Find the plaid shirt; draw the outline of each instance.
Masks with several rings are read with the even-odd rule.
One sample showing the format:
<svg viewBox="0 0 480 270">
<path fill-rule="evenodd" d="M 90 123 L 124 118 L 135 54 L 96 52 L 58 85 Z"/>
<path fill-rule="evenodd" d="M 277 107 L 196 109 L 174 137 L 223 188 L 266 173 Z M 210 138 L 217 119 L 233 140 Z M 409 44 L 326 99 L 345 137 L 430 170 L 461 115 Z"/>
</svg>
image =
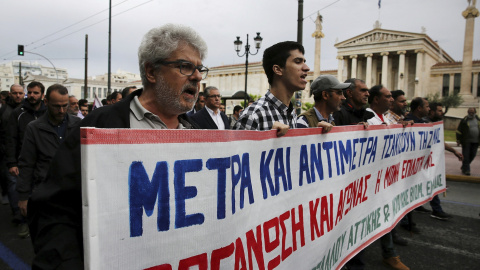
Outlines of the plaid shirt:
<svg viewBox="0 0 480 270">
<path fill-rule="evenodd" d="M 295 111 L 291 102 L 288 107 L 278 99 L 269 91 L 264 96 L 245 109 L 235 125 L 233 129 L 242 130 L 271 130 L 274 122 L 279 122 L 288 125 L 292 128 L 296 128 L 297 119 Z"/>
<path fill-rule="evenodd" d="M 390 110 L 389 110 L 384 117 L 385 117 L 385 121 L 387 124 L 388 125 L 397 124 L 404 119 L 404 116 L 395 114 L 395 113 Z"/>
</svg>

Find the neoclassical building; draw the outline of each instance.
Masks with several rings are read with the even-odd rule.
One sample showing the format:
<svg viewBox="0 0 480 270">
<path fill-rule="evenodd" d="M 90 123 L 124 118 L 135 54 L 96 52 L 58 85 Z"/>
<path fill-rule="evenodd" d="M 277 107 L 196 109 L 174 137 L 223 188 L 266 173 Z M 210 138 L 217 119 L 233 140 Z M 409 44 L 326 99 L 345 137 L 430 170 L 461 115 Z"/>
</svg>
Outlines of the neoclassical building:
<svg viewBox="0 0 480 270">
<path fill-rule="evenodd" d="M 458 108 L 449 110 L 448 115 L 456 118 L 465 116 L 467 107 L 479 107 L 480 87 L 480 61 L 472 60 L 473 50 L 473 27 L 474 19 L 480 14 L 475 7 L 476 1 L 472 1 L 462 15 L 466 20 L 464 53 L 463 62 L 456 61 L 446 52 L 429 36 L 425 32 L 419 33 L 382 29 L 380 23 L 376 22 L 372 30 L 340 42 L 334 45 L 337 49 L 338 70 L 320 70 L 320 63 L 321 55 L 320 50 L 321 40 L 324 36 L 322 29 L 322 17 L 318 14 L 316 22 L 316 29 L 312 36 L 315 40 L 315 50 L 314 65 L 307 78 L 310 83 L 319 75 L 324 74 L 336 75 L 340 82 L 352 77 L 365 80 L 368 87 L 379 84 L 384 84 L 390 90 L 400 89 L 405 91 L 407 99 L 411 100 L 415 97 L 424 97 L 438 93 L 440 97 L 458 92 L 463 98 L 465 102 Z M 219 87 L 223 96 L 230 97 L 245 88 L 245 64 L 237 64 L 214 67 L 210 68 L 209 77 L 202 82 L 202 87 L 213 85 Z M 248 94 L 264 95 L 269 88 L 268 82 L 260 62 L 248 64 Z M 310 95 L 310 84 L 308 84 L 305 90 L 296 95 L 298 105 L 308 102 L 313 103 L 313 99 Z M 229 105 L 240 104 L 240 100 L 230 101 Z"/>
</svg>

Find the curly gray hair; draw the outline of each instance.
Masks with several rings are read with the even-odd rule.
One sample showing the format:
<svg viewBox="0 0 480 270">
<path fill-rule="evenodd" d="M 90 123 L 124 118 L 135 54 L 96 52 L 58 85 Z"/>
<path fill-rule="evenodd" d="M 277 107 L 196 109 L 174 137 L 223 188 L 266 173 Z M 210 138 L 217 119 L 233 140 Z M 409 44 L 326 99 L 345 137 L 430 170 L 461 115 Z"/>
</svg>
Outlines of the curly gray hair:
<svg viewBox="0 0 480 270">
<path fill-rule="evenodd" d="M 175 24 L 166 24 L 166 25 L 152 29 L 145 34 L 139 47 L 138 52 L 139 64 L 141 80 L 144 85 L 148 82 L 146 76 L 145 63 L 152 63 L 168 58 L 172 52 L 176 50 L 181 42 L 183 42 L 195 48 L 199 52 L 201 60 L 204 60 L 207 54 L 207 46 L 204 40 L 200 36 L 200 35 L 191 28 L 186 26 Z"/>
</svg>

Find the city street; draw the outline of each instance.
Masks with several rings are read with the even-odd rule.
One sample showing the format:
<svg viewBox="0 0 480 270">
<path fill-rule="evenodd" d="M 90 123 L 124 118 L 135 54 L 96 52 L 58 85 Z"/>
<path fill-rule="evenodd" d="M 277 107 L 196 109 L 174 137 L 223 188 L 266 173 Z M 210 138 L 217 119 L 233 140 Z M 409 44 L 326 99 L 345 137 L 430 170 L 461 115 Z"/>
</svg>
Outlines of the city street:
<svg viewBox="0 0 480 270">
<path fill-rule="evenodd" d="M 429 214 L 414 212 L 414 218 L 421 233 L 412 235 L 400 227 L 397 229 L 400 235 L 408 240 L 408 246 L 396 246 L 397 252 L 404 263 L 412 269 L 479 269 L 480 259 L 480 163 L 478 156 L 472 165 L 472 177 L 457 177 L 460 173 L 460 163 L 452 153 L 446 152 L 446 175 L 453 175 L 452 180 L 447 180 L 448 192 L 444 195 L 440 195 L 441 203 L 445 212 L 450 214 L 454 217 L 447 221 L 443 221 L 431 218 Z M 10 222 L 11 218 L 9 205 L 0 205 L 0 265 L 0 269 L 29 269 L 33 254 L 33 249 L 29 238 L 21 239 L 17 236 L 15 226 Z M 366 261 L 366 269 L 390 269 L 382 264 L 380 243 L 376 241 L 367 247 L 364 257 Z M 430 210 L 429 202 L 424 206 Z M 467 181 L 457 181 L 458 179 Z"/>
</svg>

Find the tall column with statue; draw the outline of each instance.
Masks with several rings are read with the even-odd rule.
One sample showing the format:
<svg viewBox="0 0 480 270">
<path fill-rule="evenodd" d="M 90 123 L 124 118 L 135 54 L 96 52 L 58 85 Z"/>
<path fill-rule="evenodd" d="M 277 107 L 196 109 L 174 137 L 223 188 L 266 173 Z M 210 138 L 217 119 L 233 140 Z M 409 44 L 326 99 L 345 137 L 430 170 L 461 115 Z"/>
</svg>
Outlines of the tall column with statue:
<svg viewBox="0 0 480 270">
<path fill-rule="evenodd" d="M 312 37 L 315 38 L 315 47 L 314 68 L 314 78 L 317 78 L 320 74 L 320 69 L 321 49 L 321 38 L 324 38 L 325 35 L 322 31 L 322 24 L 323 20 L 321 15 L 318 13 L 315 21 L 316 27 L 316 29 L 314 33 L 312 33 Z"/>
<path fill-rule="evenodd" d="M 464 45 L 464 49 L 462 66 L 461 79 L 460 95 L 464 96 L 464 98 L 473 98 L 471 90 L 472 76 L 472 63 L 473 51 L 474 29 L 474 22 L 475 18 L 479 16 L 479 11 L 475 8 L 476 0 L 468 0 L 469 5 L 466 10 L 462 12 L 463 17 L 466 19 L 466 23 Z"/>
</svg>

